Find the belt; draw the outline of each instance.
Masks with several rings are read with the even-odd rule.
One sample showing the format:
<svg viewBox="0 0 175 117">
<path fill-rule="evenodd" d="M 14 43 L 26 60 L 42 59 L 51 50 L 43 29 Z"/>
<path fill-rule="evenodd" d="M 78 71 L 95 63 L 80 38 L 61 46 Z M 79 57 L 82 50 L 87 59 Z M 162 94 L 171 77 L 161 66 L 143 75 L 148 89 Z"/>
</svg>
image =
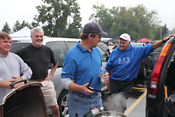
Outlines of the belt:
<svg viewBox="0 0 175 117">
<path fill-rule="evenodd" d="M 30 79 L 30 81 L 36 81 L 41 82 L 45 80 L 46 79 Z"/>
<path fill-rule="evenodd" d="M 75 95 L 79 95 L 81 97 L 93 97 L 99 94 L 100 93 L 95 93 L 88 95 L 83 94 L 75 91 L 69 91 L 70 94 Z"/>
</svg>

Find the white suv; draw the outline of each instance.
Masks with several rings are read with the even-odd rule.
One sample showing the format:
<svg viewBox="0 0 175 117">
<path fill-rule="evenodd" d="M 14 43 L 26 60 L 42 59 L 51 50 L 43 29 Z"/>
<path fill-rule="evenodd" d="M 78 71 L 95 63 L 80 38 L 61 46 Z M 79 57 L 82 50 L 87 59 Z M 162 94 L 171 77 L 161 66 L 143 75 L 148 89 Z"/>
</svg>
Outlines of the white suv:
<svg viewBox="0 0 175 117">
<path fill-rule="evenodd" d="M 77 41 L 81 40 L 80 39 L 66 38 L 61 38 L 45 37 L 43 43 L 43 45 L 45 45 L 51 48 L 53 51 L 58 61 L 58 66 L 52 79 L 53 83 L 54 83 L 55 89 L 57 96 L 57 101 L 59 105 L 59 106 L 61 117 L 64 116 L 68 115 L 67 100 L 66 100 L 68 92 L 68 90 L 63 89 L 61 85 L 61 77 L 62 67 L 64 56 L 69 49 L 75 45 L 76 45 Z M 15 53 L 18 49 L 22 49 L 21 48 L 30 44 L 32 43 L 31 38 L 14 38 L 13 37 L 12 42 L 11 52 Z M 109 55 L 102 46 L 98 45 L 98 47 L 101 53 L 103 64 L 103 66 L 105 66 L 107 61 L 109 57 Z M 47 107 L 47 115 L 51 115 L 51 111 L 49 107 Z M 102 85 L 102 90 L 106 90 L 107 89 L 105 84 Z M 51 68 L 51 64 L 49 67 Z M 50 73 L 50 68 L 49 71 Z"/>
</svg>

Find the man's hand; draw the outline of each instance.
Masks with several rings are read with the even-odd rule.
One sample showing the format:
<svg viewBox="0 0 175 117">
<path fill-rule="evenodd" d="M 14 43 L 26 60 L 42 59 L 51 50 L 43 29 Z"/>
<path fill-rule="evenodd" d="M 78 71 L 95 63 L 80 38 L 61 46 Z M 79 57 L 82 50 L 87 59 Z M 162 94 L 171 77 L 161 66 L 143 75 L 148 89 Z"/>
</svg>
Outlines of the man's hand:
<svg viewBox="0 0 175 117">
<path fill-rule="evenodd" d="M 171 37 L 175 37 L 175 34 L 172 34 L 163 39 L 164 41 L 168 41 Z"/>
<path fill-rule="evenodd" d="M 82 92 L 88 95 L 92 93 L 94 93 L 94 91 L 89 90 L 87 87 L 89 83 L 87 83 L 83 85 L 82 88 L 83 91 Z"/>
<path fill-rule="evenodd" d="M 9 80 L 9 82 L 14 82 L 20 80 L 22 80 L 22 78 L 14 76 L 11 76 L 15 79 Z"/>
<path fill-rule="evenodd" d="M 53 76 L 49 74 L 48 75 L 45 79 L 46 81 L 50 81 L 51 80 Z"/>
<path fill-rule="evenodd" d="M 15 79 L 9 80 L 9 82 L 13 82 L 17 81 L 22 80 L 22 78 L 14 76 L 11 76 Z M 23 83 L 25 82 L 21 82 L 16 84 L 15 83 L 14 88 L 17 88 L 25 84 Z"/>
<path fill-rule="evenodd" d="M 107 88 L 109 92 L 110 90 L 110 71 L 107 71 L 105 75 L 105 83 L 107 83 Z"/>
<path fill-rule="evenodd" d="M 109 79 L 109 73 L 107 71 L 104 78 L 105 82 L 105 85 Z"/>
<path fill-rule="evenodd" d="M 153 44 L 152 45 L 153 49 L 155 49 L 159 47 L 163 44 L 164 40 L 165 42 L 168 41 L 171 37 L 175 37 L 175 34 L 172 34 L 168 36 L 162 40 L 159 41 Z"/>
</svg>

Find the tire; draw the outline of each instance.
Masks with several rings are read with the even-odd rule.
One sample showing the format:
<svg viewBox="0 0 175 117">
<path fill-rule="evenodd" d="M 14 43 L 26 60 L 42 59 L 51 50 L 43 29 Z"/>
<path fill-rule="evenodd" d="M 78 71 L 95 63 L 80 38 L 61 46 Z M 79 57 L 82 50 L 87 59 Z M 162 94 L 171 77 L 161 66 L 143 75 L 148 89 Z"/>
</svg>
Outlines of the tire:
<svg viewBox="0 0 175 117">
<path fill-rule="evenodd" d="M 60 113 L 60 117 L 68 117 L 69 116 L 68 113 L 67 98 L 69 90 L 64 89 L 61 93 L 59 97 L 57 102 L 58 102 Z"/>
</svg>

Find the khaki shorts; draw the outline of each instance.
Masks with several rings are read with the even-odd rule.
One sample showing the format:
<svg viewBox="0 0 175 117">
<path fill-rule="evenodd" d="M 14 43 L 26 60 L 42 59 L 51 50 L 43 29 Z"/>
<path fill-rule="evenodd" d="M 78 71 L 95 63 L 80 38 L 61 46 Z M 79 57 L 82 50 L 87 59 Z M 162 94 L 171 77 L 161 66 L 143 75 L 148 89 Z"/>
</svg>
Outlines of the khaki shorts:
<svg viewBox="0 0 175 117">
<path fill-rule="evenodd" d="M 40 88 L 42 89 L 41 90 L 43 94 L 45 100 L 46 106 L 53 106 L 57 105 L 56 94 L 54 87 L 54 85 L 52 81 L 43 81 L 40 83 L 44 86 Z"/>
<path fill-rule="evenodd" d="M 46 106 L 53 106 L 57 105 L 56 94 L 54 87 L 54 85 L 52 81 L 41 81 L 43 82 L 39 82 L 43 85 L 41 88 L 41 90 L 43 94 L 45 100 Z M 34 82 L 38 82 L 36 81 L 30 81 L 30 83 Z"/>
</svg>

